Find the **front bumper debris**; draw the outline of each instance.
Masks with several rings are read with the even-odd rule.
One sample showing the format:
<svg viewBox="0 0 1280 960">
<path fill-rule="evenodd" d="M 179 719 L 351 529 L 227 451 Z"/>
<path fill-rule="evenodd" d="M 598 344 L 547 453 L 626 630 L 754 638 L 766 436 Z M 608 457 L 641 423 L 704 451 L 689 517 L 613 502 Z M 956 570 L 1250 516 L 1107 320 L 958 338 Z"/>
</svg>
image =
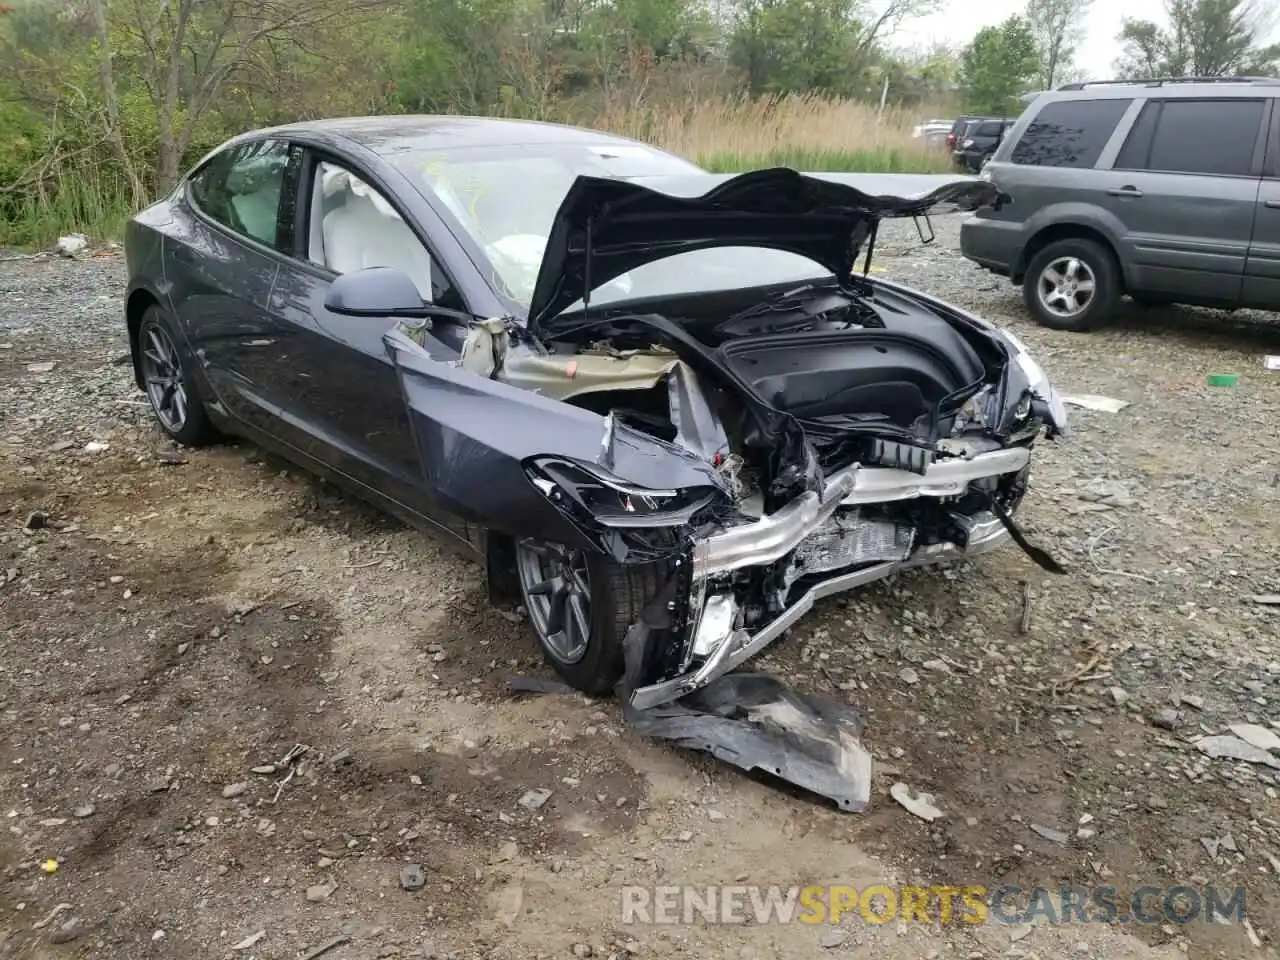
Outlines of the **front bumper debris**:
<svg viewBox="0 0 1280 960">
<path fill-rule="evenodd" d="M 721 575 L 747 567 L 767 565 L 784 557 L 825 524 L 839 507 L 885 503 L 920 497 L 949 497 L 962 495 L 973 481 L 1019 472 L 1030 463 L 1030 450 L 1024 447 L 1010 447 L 963 458 L 934 461 L 923 475 L 899 469 L 852 466 L 830 475 L 821 495 L 811 491 L 801 495 L 771 515 L 754 522 L 736 526 L 697 541 L 693 549 L 693 577 L 697 579 Z"/>
<path fill-rule="evenodd" d="M 1009 540 L 1009 534 L 1000 520 L 992 514 L 982 514 L 968 522 L 966 547 L 943 543 L 919 547 L 909 558 L 875 564 L 827 579 L 812 586 L 764 628 L 752 634 L 740 629 L 721 643 L 697 669 L 665 681 L 637 688 L 631 692 L 630 703 L 633 708 L 643 710 L 683 697 L 729 672 L 761 652 L 810 611 L 819 599 L 853 589 L 915 567 L 951 560 L 975 557 L 995 549 Z"/>
<path fill-rule="evenodd" d="M 708 580 L 746 568 L 768 566 L 822 539 L 839 509 L 926 497 L 937 498 L 962 496 L 973 482 L 1019 473 L 1030 464 L 1030 450 L 1023 447 L 1009 447 L 931 463 L 924 474 L 889 468 L 852 466 L 829 476 L 820 495 L 809 491 L 770 515 L 697 540 L 692 546 L 692 576 L 695 610 L 691 643 L 694 654 L 704 658 L 700 664 L 679 676 L 630 690 L 630 706 L 643 710 L 684 697 L 716 680 L 761 652 L 810 611 L 818 599 L 865 585 L 913 567 L 978 556 L 1009 541 L 1011 526 L 998 515 L 999 507 L 972 515 L 951 515 L 962 534 L 956 541 L 906 546 L 890 537 L 883 542 L 883 552 L 865 564 L 814 583 L 765 626 L 754 633 L 731 627 L 736 611 L 730 598 L 707 590 Z"/>
<path fill-rule="evenodd" d="M 793 691 L 772 676 L 743 672 L 721 677 L 679 702 L 666 704 L 644 711 L 624 705 L 624 716 L 631 729 L 645 736 L 666 740 L 682 747 L 705 751 L 749 773 L 759 772 L 833 801 L 844 812 L 862 812 L 870 803 L 873 758 L 860 742 L 862 715 L 847 705 L 828 698 Z"/>
</svg>

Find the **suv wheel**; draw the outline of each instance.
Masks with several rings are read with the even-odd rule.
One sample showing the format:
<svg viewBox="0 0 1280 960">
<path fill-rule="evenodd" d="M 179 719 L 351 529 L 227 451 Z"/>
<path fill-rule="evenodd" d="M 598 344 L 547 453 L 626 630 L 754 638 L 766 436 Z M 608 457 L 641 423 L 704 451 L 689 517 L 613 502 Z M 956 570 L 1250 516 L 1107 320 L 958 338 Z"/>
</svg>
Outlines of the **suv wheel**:
<svg viewBox="0 0 1280 960">
<path fill-rule="evenodd" d="M 1094 241 L 1082 238 L 1070 238 L 1049 243 L 1032 258 L 1024 279 L 1024 298 L 1035 319 L 1044 326 L 1059 330 L 1085 331 L 1110 318 L 1116 307 L 1120 296 L 1118 268 L 1109 250 Z"/>
</svg>

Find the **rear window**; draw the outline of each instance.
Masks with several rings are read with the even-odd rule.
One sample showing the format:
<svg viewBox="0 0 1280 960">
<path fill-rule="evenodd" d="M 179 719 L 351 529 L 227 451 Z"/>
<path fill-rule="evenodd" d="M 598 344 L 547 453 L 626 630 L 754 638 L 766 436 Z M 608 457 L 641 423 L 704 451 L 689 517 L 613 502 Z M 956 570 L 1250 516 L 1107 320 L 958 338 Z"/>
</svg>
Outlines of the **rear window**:
<svg viewBox="0 0 1280 960">
<path fill-rule="evenodd" d="M 1148 102 L 1116 159 L 1116 169 L 1142 170 L 1227 176 L 1251 176 L 1254 152 L 1264 113 L 1265 101 L 1261 99 L 1229 100 L 1216 98 L 1205 100 L 1186 99 Z"/>
<path fill-rule="evenodd" d="M 1002 123 L 998 122 L 988 122 L 980 125 L 974 135 L 984 137 L 996 137 L 1000 136 L 1004 127 Z"/>
<path fill-rule="evenodd" d="M 1027 127 L 1011 154 L 1011 162 L 1023 165 L 1086 168 L 1094 166 L 1122 116 L 1132 103 L 1132 99 L 1063 100 L 1046 104 Z"/>
</svg>

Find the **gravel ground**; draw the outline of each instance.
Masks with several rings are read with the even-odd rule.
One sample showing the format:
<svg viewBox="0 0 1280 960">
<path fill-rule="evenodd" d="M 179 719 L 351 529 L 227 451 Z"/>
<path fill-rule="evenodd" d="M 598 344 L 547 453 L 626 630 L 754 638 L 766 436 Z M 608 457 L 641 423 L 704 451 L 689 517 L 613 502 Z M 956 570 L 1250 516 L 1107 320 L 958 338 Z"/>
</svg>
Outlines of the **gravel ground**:
<svg viewBox="0 0 1280 960">
<path fill-rule="evenodd" d="M 246 445 L 157 457 L 158 437 L 122 359 L 122 261 L 112 254 L 78 261 L 38 258 L 0 262 L 0 707 L 0 796 L 9 829 L 0 841 L 0 956 L 299 958 L 339 937 L 326 957 L 808 957 L 1273 957 L 1280 927 L 1278 765 L 1264 750 L 1250 761 L 1210 758 L 1191 741 L 1238 723 L 1255 740 L 1280 724 L 1271 706 L 1280 679 L 1280 608 L 1254 599 L 1280 590 L 1280 374 L 1264 372 L 1262 355 L 1280 353 L 1280 329 L 1262 315 L 1129 308 L 1113 328 L 1083 337 L 1043 330 L 1027 320 L 1018 291 L 958 257 L 955 219 L 945 219 L 928 248 L 897 224 L 883 241 L 879 269 L 1008 325 L 1031 346 L 1061 390 L 1130 400 L 1119 414 L 1072 410 L 1072 435 L 1039 451 L 1025 522 L 1029 535 L 1071 568 L 1067 577 L 1046 576 L 1014 548 L 942 571 L 916 572 L 822 604 L 760 664 L 799 688 L 843 696 L 864 711 L 877 770 L 872 810 L 852 817 L 626 733 L 614 704 L 573 696 L 512 700 L 502 689 L 511 671 L 545 674 L 516 615 L 486 606 L 478 572 L 421 537 Z M 1114 885 L 1122 907 L 1140 885 L 1245 888 L 1249 923 L 869 924 L 851 915 L 842 925 L 623 925 L 618 910 L 622 884 L 827 884 Z M 944 815 L 930 824 L 913 817 L 887 794 L 897 780 L 932 794 Z M 1204 386 L 1213 372 L 1242 373 L 1234 389 Z M 517 801 L 537 787 L 552 793 L 535 811 Z"/>
</svg>

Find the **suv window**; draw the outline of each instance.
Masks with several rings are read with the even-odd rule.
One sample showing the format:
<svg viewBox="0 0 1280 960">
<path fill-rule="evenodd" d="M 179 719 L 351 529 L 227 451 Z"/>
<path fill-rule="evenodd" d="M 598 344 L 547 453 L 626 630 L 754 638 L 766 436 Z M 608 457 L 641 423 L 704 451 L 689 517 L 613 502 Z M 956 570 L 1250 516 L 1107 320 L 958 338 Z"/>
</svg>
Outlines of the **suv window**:
<svg viewBox="0 0 1280 960">
<path fill-rule="evenodd" d="M 374 267 L 393 267 L 403 271 L 413 280 L 423 298 L 439 306 L 460 310 L 465 308 L 446 273 L 385 196 L 346 168 L 323 160 L 316 165 L 311 203 L 307 255 L 312 262 L 338 274 Z"/>
<path fill-rule="evenodd" d="M 1012 163 L 1024 165 L 1085 168 L 1094 166 L 1122 116 L 1132 103 L 1131 99 L 1061 100 L 1048 103 L 1037 113 L 1020 138 L 1010 157 Z"/>
<path fill-rule="evenodd" d="M 970 135 L 981 137 L 999 137 L 1003 130 L 1003 124 L 997 120 L 980 124 L 975 132 Z"/>
<path fill-rule="evenodd" d="M 291 153 L 291 145 L 281 140 L 261 140 L 239 145 L 215 156 L 190 179 L 190 199 L 201 212 L 237 233 L 274 248 L 281 249 L 278 230 L 280 198 Z"/>
<path fill-rule="evenodd" d="M 1120 169 L 1232 176 L 1251 176 L 1255 146 L 1264 113 L 1265 99 L 1233 100 L 1215 98 L 1203 100 L 1182 99 L 1148 102 L 1117 157 L 1115 168 Z"/>
</svg>

